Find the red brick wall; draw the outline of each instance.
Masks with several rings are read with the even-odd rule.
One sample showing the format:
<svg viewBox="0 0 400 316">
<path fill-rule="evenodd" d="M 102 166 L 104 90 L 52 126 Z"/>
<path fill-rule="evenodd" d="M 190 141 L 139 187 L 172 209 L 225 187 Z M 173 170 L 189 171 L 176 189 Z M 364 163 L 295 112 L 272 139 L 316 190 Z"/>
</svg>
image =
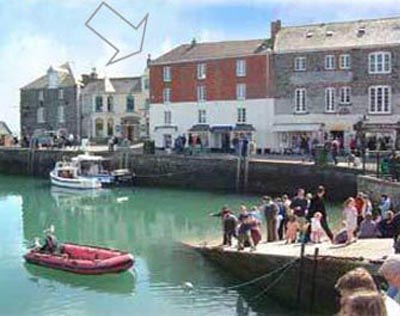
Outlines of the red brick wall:
<svg viewBox="0 0 400 316">
<path fill-rule="evenodd" d="M 163 65 L 150 66 L 150 89 L 151 103 L 163 103 L 163 89 L 169 87 L 172 89 L 171 102 L 193 102 L 197 101 L 197 85 L 206 85 L 207 101 L 224 100 L 236 100 L 236 83 L 244 83 L 247 85 L 246 89 L 247 99 L 253 99 L 269 97 L 272 95 L 272 79 L 269 59 L 269 55 L 246 56 L 246 77 L 236 77 L 236 58 L 223 59 L 206 61 L 206 79 L 202 80 L 197 80 L 197 64 L 200 62 L 187 62 L 176 64 L 171 64 L 172 82 L 163 82 Z"/>
</svg>

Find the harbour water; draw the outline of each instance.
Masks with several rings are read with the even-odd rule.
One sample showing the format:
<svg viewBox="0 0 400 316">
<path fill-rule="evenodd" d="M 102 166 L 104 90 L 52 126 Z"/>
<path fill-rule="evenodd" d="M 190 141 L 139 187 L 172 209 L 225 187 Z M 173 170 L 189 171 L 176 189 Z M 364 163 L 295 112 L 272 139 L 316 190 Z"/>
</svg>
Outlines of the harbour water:
<svg viewBox="0 0 400 316">
<path fill-rule="evenodd" d="M 208 213 L 216 210 L 226 203 L 236 209 L 242 202 L 250 206 L 258 201 L 258 197 L 246 197 L 228 194 L 144 188 L 125 188 L 95 192 L 77 192 L 51 188 L 47 180 L 0 176 L 0 315 L 17 315 L 21 316 L 40 315 L 147 315 L 179 316 L 200 315 L 264 315 L 299 316 L 299 312 L 286 310 L 263 295 L 254 301 L 258 290 L 253 288 L 228 291 L 224 291 L 225 287 L 235 285 L 238 281 L 180 245 L 178 241 L 212 236 L 219 237 L 220 224 L 217 218 L 208 217 Z M 56 227 L 57 239 L 76 243 L 117 248 L 132 252 L 136 258 L 135 269 L 122 274 L 101 276 L 82 276 L 26 264 L 22 257 L 35 236 L 43 236 L 43 230 L 52 224 Z M 191 282 L 194 286 L 193 291 L 184 291 L 183 282 Z"/>
</svg>

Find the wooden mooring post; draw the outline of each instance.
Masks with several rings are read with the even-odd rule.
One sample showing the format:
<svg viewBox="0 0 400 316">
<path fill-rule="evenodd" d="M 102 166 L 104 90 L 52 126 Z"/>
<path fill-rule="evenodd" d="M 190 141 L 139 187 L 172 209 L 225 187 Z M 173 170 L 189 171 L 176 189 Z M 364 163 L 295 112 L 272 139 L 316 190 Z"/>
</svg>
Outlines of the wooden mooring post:
<svg viewBox="0 0 400 316">
<path fill-rule="evenodd" d="M 302 287 L 303 283 L 304 269 L 304 260 L 305 244 L 306 243 L 302 242 L 301 247 L 300 259 L 299 270 L 298 284 L 297 291 L 297 306 L 300 307 L 301 299 Z"/>
<path fill-rule="evenodd" d="M 313 313 L 314 304 L 315 300 L 316 287 L 317 281 L 316 283 L 316 278 L 318 266 L 318 262 L 319 248 L 315 248 L 313 260 L 313 265 L 311 285 L 310 307 L 310 315 L 314 314 Z"/>
</svg>

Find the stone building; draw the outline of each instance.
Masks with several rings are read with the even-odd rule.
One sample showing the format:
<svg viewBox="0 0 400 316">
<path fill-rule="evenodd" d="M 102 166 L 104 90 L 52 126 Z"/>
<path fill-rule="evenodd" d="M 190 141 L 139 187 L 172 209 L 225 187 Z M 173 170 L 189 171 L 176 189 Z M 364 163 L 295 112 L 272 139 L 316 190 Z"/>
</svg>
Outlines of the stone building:
<svg viewBox="0 0 400 316">
<path fill-rule="evenodd" d="M 158 148 L 172 147 L 176 138 L 183 135 L 189 140 L 189 135 L 201 141 L 202 146 L 214 150 L 231 150 L 234 137 L 247 137 L 255 140 L 260 151 L 271 147 L 272 141 L 273 106 L 270 60 L 271 56 L 270 41 L 264 39 L 250 40 L 198 43 L 194 40 L 190 43 L 181 45 L 149 63 L 150 73 L 150 134 Z"/>
<path fill-rule="evenodd" d="M 22 136 L 31 136 L 35 133 L 39 133 L 45 131 L 52 131 L 56 133 L 66 135 L 71 134 L 80 136 L 79 112 L 78 95 L 79 97 L 80 85 L 72 70 L 70 64 L 66 63 L 58 67 L 50 67 L 45 75 L 22 87 L 20 91 L 20 130 Z"/>
<path fill-rule="evenodd" d="M 280 21 L 274 22 L 274 53 L 275 93 L 275 109 L 274 130 L 280 149 L 297 146 L 302 135 L 321 140 L 336 138 L 342 141 L 343 146 L 347 146 L 355 136 L 354 125 L 361 125 L 366 133 L 368 144 L 385 142 L 390 148 L 398 136 L 400 113 L 400 18 L 381 19 L 282 27 Z M 372 145 L 370 149 L 379 148 Z"/>
<path fill-rule="evenodd" d="M 148 76 L 147 72 L 141 77 L 106 78 L 99 79 L 94 71 L 90 76 L 83 76 L 83 81 L 86 85 L 82 88 L 80 98 L 82 113 L 82 137 L 90 139 L 99 143 L 104 143 L 112 136 L 114 136 L 126 138 L 133 142 L 148 136 L 148 110 L 149 106 L 148 93 Z"/>
</svg>

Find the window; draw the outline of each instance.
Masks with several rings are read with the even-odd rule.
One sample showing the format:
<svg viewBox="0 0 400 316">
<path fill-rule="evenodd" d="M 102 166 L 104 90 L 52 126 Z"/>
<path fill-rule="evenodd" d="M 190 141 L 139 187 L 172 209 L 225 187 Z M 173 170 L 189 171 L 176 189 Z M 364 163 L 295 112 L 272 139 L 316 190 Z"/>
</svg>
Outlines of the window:
<svg viewBox="0 0 400 316">
<path fill-rule="evenodd" d="M 372 113 L 390 113 L 391 111 L 391 87 L 389 86 L 373 86 L 369 88 L 369 112 Z"/>
<path fill-rule="evenodd" d="M 163 99 L 164 103 L 170 103 L 171 91 L 171 89 L 169 88 L 165 88 L 163 91 Z"/>
<path fill-rule="evenodd" d="M 198 123 L 201 124 L 205 124 L 207 120 L 206 119 L 206 110 L 202 109 L 201 109 L 199 110 L 198 111 Z"/>
<path fill-rule="evenodd" d="M 108 118 L 107 125 L 107 136 L 113 136 L 114 132 L 114 123 L 112 118 L 110 118 L 109 120 Z"/>
<path fill-rule="evenodd" d="M 95 136 L 98 137 L 103 137 L 104 135 L 103 129 L 104 127 L 104 123 L 102 119 L 101 118 L 97 118 L 95 121 Z"/>
<path fill-rule="evenodd" d="M 134 96 L 130 96 L 132 95 L 128 96 L 127 95 L 126 102 L 126 111 L 129 112 L 134 112 L 135 108 L 135 101 Z"/>
<path fill-rule="evenodd" d="M 334 112 L 335 110 L 335 88 L 326 88 L 325 91 L 325 108 L 326 112 Z"/>
<path fill-rule="evenodd" d="M 240 123 L 246 123 L 246 108 L 238 108 L 237 113 L 237 122 Z"/>
<path fill-rule="evenodd" d="M 103 100 L 102 96 L 96 96 L 95 99 L 95 112 L 102 112 L 103 110 Z"/>
<path fill-rule="evenodd" d="M 206 99 L 206 90 L 205 86 L 198 86 L 197 89 L 197 98 L 198 102 L 204 102 Z"/>
<path fill-rule="evenodd" d="M 246 60 L 242 59 L 240 59 L 236 61 L 236 76 L 241 77 L 246 76 Z"/>
<path fill-rule="evenodd" d="M 350 69 L 351 67 L 351 55 L 349 54 L 342 54 L 344 55 L 340 55 L 339 60 L 339 65 L 340 69 Z"/>
<path fill-rule="evenodd" d="M 236 89 L 236 95 L 238 100 L 242 100 L 246 99 L 246 84 L 237 84 Z"/>
<path fill-rule="evenodd" d="M 341 104 L 350 104 L 351 102 L 351 88 L 349 87 L 341 87 L 340 90 L 339 100 Z"/>
<path fill-rule="evenodd" d="M 59 89 L 58 92 L 58 98 L 59 100 L 63 100 L 64 98 L 64 90 L 63 89 Z"/>
<path fill-rule="evenodd" d="M 144 80 L 144 89 L 147 90 L 149 89 L 149 80 L 150 79 L 146 78 Z"/>
<path fill-rule="evenodd" d="M 171 67 L 167 66 L 163 68 L 163 76 L 164 82 L 170 82 L 171 80 Z"/>
<path fill-rule="evenodd" d="M 44 91 L 42 90 L 40 90 L 38 94 L 38 100 L 40 101 L 44 101 Z"/>
<path fill-rule="evenodd" d="M 206 77 L 206 64 L 204 63 L 202 63 L 197 65 L 197 78 L 201 80 L 201 79 L 205 79 Z"/>
<path fill-rule="evenodd" d="M 331 70 L 335 69 L 336 65 L 335 64 L 335 56 L 333 55 L 326 55 L 325 58 L 325 69 L 327 70 Z"/>
<path fill-rule="evenodd" d="M 171 125 L 172 119 L 171 111 L 164 111 L 164 124 L 167 125 Z"/>
<path fill-rule="evenodd" d="M 37 123 L 43 123 L 45 122 L 44 113 L 44 107 L 39 107 L 37 110 Z"/>
<path fill-rule="evenodd" d="M 60 123 L 64 123 L 65 121 L 65 119 L 64 106 L 58 106 L 57 117 L 58 115 L 58 122 Z"/>
<path fill-rule="evenodd" d="M 112 112 L 113 111 L 114 101 L 113 96 L 108 96 L 107 99 L 107 110 L 108 112 Z"/>
<path fill-rule="evenodd" d="M 391 53 L 389 52 L 377 52 L 369 54 L 369 73 L 374 74 L 379 74 L 390 73 L 391 71 Z"/>
<path fill-rule="evenodd" d="M 306 57 L 296 57 L 294 61 L 295 72 L 296 71 L 305 71 L 306 69 Z"/>
<path fill-rule="evenodd" d="M 295 112 L 301 113 L 302 112 L 306 112 L 306 89 L 302 88 L 300 88 L 295 90 Z"/>
</svg>

